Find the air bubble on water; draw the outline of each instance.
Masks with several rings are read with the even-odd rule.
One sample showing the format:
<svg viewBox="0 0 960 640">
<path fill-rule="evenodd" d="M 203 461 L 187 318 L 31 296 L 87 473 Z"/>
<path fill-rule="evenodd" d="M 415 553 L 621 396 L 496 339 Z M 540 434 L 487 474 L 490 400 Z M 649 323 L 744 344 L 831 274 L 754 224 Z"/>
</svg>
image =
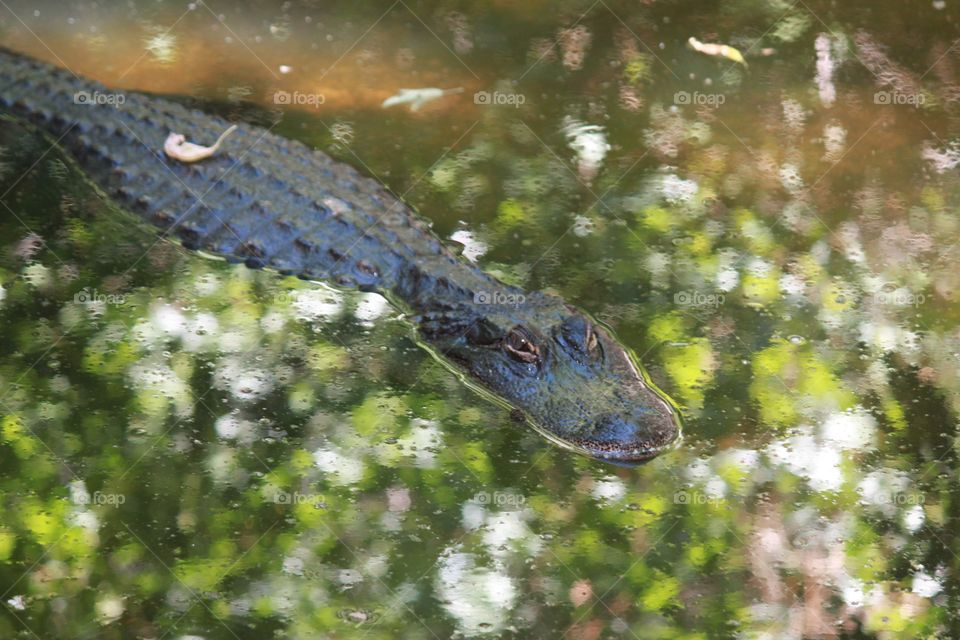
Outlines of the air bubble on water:
<svg viewBox="0 0 960 640">
<path fill-rule="evenodd" d="M 805 343 L 806 341 L 804 337 L 797 335 L 792 335 L 788 337 L 788 341 L 796 345 L 800 345 Z"/>
</svg>

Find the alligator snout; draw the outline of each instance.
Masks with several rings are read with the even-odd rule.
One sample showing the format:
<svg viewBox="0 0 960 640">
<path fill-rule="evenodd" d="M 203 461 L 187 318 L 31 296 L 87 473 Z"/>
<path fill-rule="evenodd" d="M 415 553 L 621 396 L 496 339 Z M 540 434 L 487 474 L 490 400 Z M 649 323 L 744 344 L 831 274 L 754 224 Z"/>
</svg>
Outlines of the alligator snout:
<svg viewBox="0 0 960 640">
<path fill-rule="evenodd" d="M 672 405 L 659 397 L 649 405 L 638 406 L 628 413 L 611 414 L 603 417 L 598 421 L 589 438 L 580 439 L 576 444 L 584 449 L 592 456 L 618 463 L 638 463 L 654 457 L 673 445 L 680 436 L 680 424 L 678 414 Z"/>
</svg>

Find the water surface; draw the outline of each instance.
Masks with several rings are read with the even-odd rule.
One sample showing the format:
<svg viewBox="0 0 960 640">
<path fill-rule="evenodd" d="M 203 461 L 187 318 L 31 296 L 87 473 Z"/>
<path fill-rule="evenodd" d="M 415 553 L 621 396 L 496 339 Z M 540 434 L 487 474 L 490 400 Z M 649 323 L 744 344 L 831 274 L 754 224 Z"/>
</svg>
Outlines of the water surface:
<svg viewBox="0 0 960 640">
<path fill-rule="evenodd" d="M 683 409 L 687 431 L 678 449 L 634 470 L 616 467 L 558 450 L 468 389 L 415 344 L 410 327 L 379 296 L 346 292 L 210 260 L 162 240 L 101 199 L 50 143 L 6 122 L 0 130 L 0 637 L 47 638 L 814 638 L 957 638 L 957 411 L 960 392 L 958 217 L 960 15 L 953 1 L 842 3 L 771 0 L 522 3 L 288 3 L 10 2 L 0 7 L 0 43 L 117 87 L 160 93 L 313 145 L 385 182 L 479 264 L 511 283 L 554 291 L 610 325 Z M 418 109 L 379 106 L 401 88 L 463 88 Z M 698 54 L 686 45 L 689 38 L 737 46 L 748 65 Z"/>
</svg>

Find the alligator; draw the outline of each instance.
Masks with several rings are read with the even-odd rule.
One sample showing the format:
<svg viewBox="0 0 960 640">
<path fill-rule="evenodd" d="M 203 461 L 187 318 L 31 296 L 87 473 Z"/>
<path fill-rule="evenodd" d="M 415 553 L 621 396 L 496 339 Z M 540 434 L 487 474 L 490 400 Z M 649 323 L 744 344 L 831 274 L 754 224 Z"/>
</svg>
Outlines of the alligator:
<svg viewBox="0 0 960 640">
<path fill-rule="evenodd" d="M 559 446 L 617 464 L 631 465 L 645 461 L 676 445 L 683 425 L 677 407 L 651 380 L 630 351 L 607 328 L 554 295 L 527 291 L 501 282 L 449 248 L 411 208 L 377 181 L 313 148 L 246 123 L 232 123 L 168 99 L 135 92 L 116 91 L 64 69 L 0 48 L 0 114 L 38 132 L 63 149 L 101 194 L 187 248 L 254 268 L 384 295 L 415 326 L 416 341 L 476 391 L 505 408 Z M 212 157 L 191 164 L 164 154 L 164 142 L 174 132 L 193 142 L 211 142 L 233 124 L 237 127 Z"/>
</svg>

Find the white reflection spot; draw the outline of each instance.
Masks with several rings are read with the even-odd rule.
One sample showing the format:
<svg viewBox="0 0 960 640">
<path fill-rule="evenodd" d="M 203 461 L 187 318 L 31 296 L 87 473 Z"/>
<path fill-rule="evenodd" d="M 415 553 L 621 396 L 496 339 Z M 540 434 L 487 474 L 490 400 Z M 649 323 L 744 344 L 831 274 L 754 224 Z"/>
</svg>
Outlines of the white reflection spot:
<svg viewBox="0 0 960 640">
<path fill-rule="evenodd" d="M 912 592 L 922 597 L 931 598 L 942 590 L 943 586 L 939 580 L 921 571 L 917 571 L 913 577 Z"/>
</svg>

